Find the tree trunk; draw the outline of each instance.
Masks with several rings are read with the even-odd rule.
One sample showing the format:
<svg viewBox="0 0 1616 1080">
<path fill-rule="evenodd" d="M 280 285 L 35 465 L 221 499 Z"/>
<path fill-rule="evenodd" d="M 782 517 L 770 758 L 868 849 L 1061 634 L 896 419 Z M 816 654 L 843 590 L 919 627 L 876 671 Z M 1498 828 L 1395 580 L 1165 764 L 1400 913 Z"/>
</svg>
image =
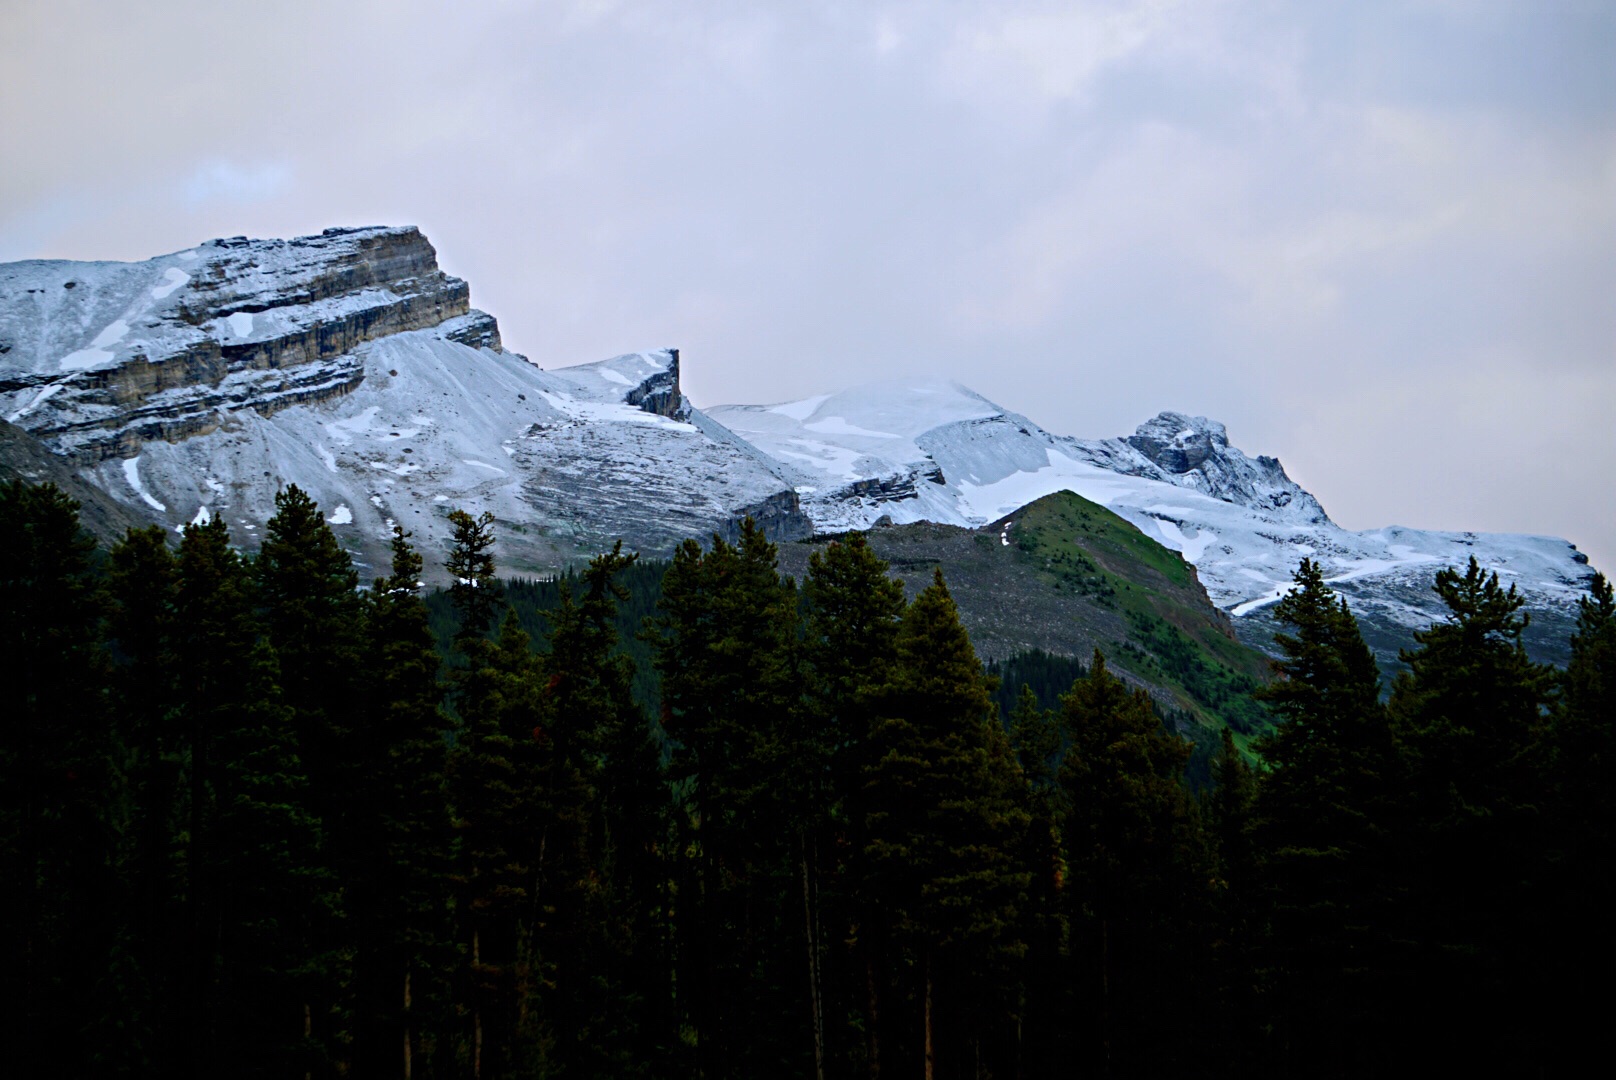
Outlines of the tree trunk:
<svg viewBox="0 0 1616 1080">
<path fill-rule="evenodd" d="M 924 1080 L 934 1080 L 933 999 L 933 987 L 930 952 L 928 947 L 923 957 L 924 981 L 923 1012 L 924 1044 Z"/>
<path fill-rule="evenodd" d="M 880 999 L 872 944 L 867 936 L 862 935 L 866 980 L 866 1006 L 867 1018 L 866 1033 L 868 1080 L 880 1080 Z"/>
<path fill-rule="evenodd" d="M 819 945 L 817 927 L 817 918 L 810 878 L 809 846 L 806 833 L 802 836 L 802 859 L 801 863 L 810 997 L 812 1016 L 816 1076 L 817 1080 L 825 1080 L 824 1063 L 824 1032 L 821 996 L 821 979 L 819 967 Z"/>
<path fill-rule="evenodd" d="M 403 1047 L 403 1080 L 412 1080 L 412 1027 L 410 1014 L 411 1006 L 411 973 L 406 969 L 403 984 Z"/>
<path fill-rule="evenodd" d="M 1110 963 L 1108 919 L 1103 915 L 1100 921 L 1101 937 L 1101 1038 L 1103 1075 L 1111 1076 L 1111 1038 Z"/>
<path fill-rule="evenodd" d="M 473 1017 L 474 1021 L 473 1044 L 473 1078 L 480 1080 L 482 1047 L 483 1036 L 480 993 L 474 991 Z M 472 966 L 475 973 L 480 966 L 480 933 L 474 929 L 472 947 Z"/>
</svg>

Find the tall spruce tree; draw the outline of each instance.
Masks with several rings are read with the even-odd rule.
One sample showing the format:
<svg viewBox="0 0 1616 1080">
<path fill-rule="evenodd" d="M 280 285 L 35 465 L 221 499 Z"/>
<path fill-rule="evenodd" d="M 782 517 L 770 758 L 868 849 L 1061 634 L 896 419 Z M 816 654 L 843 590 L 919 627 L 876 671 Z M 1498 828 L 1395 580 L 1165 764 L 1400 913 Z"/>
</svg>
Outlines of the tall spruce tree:
<svg viewBox="0 0 1616 1080">
<path fill-rule="evenodd" d="M 1015 1018 L 1003 1008 L 1003 987 L 1026 944 L 1017 938 L 1018 912 L 1030 880 L 1015 858 L 1030 820 L 1020 775 L 990 696 L 989 685 L 939 570 L 904 613 L 898 636 L 896 664 L 879 702 L 865 781 L 867 889 L 889 915 L 893 939 L 883 982 L 913 1002 L 916 1040 L 904 1039 L 888 1015 L 882 1041 L 901 1059 L 906 1056 L 928 1077 L 954 1074 L 982 1054 L 993 1061 Z"/>
<path fill-rule="evenodd" d="M 362 766 L 360 812 L 354 824 L 358 850 L 347 885 L 357 947 L 354 1070 L 359 1076 L 406 1075 L 429 1072 L 433 1047 L 450 1034 L 445 1014 L 454 956 L 448 911 L 451 834 L 445 781 L 448 719 L 441 710 L 440 662 L 419 591 L 424 563 L 402 528 L 394 526 L 390 575 L 377 580 L 367 596 L 364 624 L 367 630 L 364 722 L 355 733 L 355 752 Z"/>
<path fill-rule="evenodd" d="M 185 527 L 179 552 L 174 644 L 186 747 L 186 918 L 188 929 L 185 1020 L 191 1061 L 185 1071 L 199 1075 L 241 1067 L 304 1071 L 344 1053 L 338 1016 L 342 964 L 336 956 L 339 902 L 320 851 L 319 821 L 305 801 L 306 785 L 290 715 L 280 700 L 274 652 L 258 614 L 251 568 L 233 547 L 222 518 Z"/>
<path fill-rule="evenodd" d="M 797 600 L 794 586 L 778 574 L 774 547 L 749 517 L 733 545 L 716 535 L 708 552 L 689 540 L 677 550 L 664 580 L 652 637 L 656 667 L 662 681 L 663 725 L 671 741 L 671 776 L 683 798 L 681 849 L 694 855 L 679 867 L 681 896 L 698 898 L 683 909 L 679 945 L 679 1002 L 696 1034 L 698 1068 L 706 1075 L 758 1074 L 778 1070 L 805 1071 L 798 1062 L 812 1054 L 812 1039 L 795 1022 L 811 1016 L 807 995 L 781 942 L 799 922 L 787 914 L 801 909 L 788 901 L 790 816 L 795 788 L 785 773 L 801 700 L 797 650 Z"/>
<path fill-rule="evenodd" d="M 1546 929 L 1534 981 L 1540 1000 L 1549 1069 L 1569 1070 L 1596 1054 L 1612 1003 L 1607 974 L 1616 968 L 1616 932 L 1609 916 L 1616 903 L 1616 799 L 1609 773 L 1616 760 L 1616 596 L 1603 574 L 1594 574 L 1588 596 L 1580 599 L 1578 624 L 1571 640 L 1571 659 L 1561 678 L 1561 693 L 1553 711 L 1548 784 L 1552 792 L 1540 925 Z"/>
<path fill-rule="evenodd" d="M 183 895 L 183 863 L 178 857 L 186 745 L 178 689 L 180 675 L 175 650 L 178 566 L 164 529 L 132 529 L 112 548 L 108 565 L 109 629 L 116 661 L 112 678 L 114 707 L 121 718 L 122 738 L 127 748 L 129 814 L 126 838 L 128 907 L 133 925 L 133 953 L 141 974 L 140 988 L 129 996 L 143 1015 L 139 1028 L 148 1044 L 142 1048 L 146 1063 L 161 1072 L 182 1057 L 177 1048 L 186 1035 L 175 1023 L 175 996 L 185 972 L 175 966 L 182 953 L 173 943 L 184 940 L 175 898 Z"/>
<path fill-rule="evenodd" d="M 1379 671 L 1348 606 L 1327 587 L 1320 565 L 1304 558 L 1295 575 L 1295 586 L 1275 607 L 1275 617 L 1292 632 L 1275 635 L 1282 657 L 1276 664 L 1277 679 L 1259 692 L 1280 723 L 1258 749 L 1267 767 L 1260 782 L 1256 833 L 1273 930 L 1272 971 L 1278 1053 L 1286 1068 L 1324 1068 L 1347 1074 L 1391 1066 L 1382 1058 L 1389 1041 L 1364 1032 L 1384 1032 L 1399 1010 L 1394 982 L 1397 873 L 1387 857 L 1404 811 L 1398 804 L 1406 785 L 1388 714 L 1379 699 Z"/>
<path fill-rule="evenodd" d="M 642 1076 L 664 1055 L 674 1036 L 666 1016 L 673 989 L 663 943 L 651 921 L 662 902 L 660 863 L 667 794 L 660 775 L 659 751 L 645 715 L 632 697 L 633 663 L 617 651 L 616 606 L 628 593 L 615 579 L 636 560 L 618 545 L 592 560 L 582 575 L 583 595 L 575 599 L 571 585 L 562 585 L 559 606 L 547 614 L 550 628 L 543 713 L 548 740 L 545 783 L 550 812 L 544 827 L 546 854 L 535 946 L 543 969 L 545 1068 L 556 1075 Z"/>
<path fill-rule="evenodd" d="M 98 996 L 95 988 L 109 970 L 117 920 L 106 904 L 112 893 L 116 847 L 113 796 L 119 784 L 105 703 L 106 665 L 101 636 L 103 597 L 90 563 L 95 541 L 80 530 L 76 504 L 55 486 L 0 482 L 0 674 L 9 696 L 0 721 L 0 868 L 8 882 L 0 936 L 6 958 L 0 978 L 7 1040 L 28 1069 L 87 1073 L 103 1051 L 117 1052 L 95 1037 L 96 1009 L 119 1006 Z"/>
<path fill-rule="evenodd" d="M 1450 612 L 1447 620 L 1414 635 L 1419 647 L 1402 655 L 1411 670 L 1395 685 L 1390 705 L 1410 757 L 1415 820 L 1405 848 L 1407 876 L 1414 893 L 1415 938 L 1423 949 L 1411 988 L 1431 1005 L 1424 1018 L 1428 1033 L 1460 1047 L 1454 1060 L 1477 1066 L 1530 1068 L 1541 1052 L 1540 1022 L 1528 991 L 1540 943 L 1524 914 L 1537 905 L 1544 875 L 1543 776 L 1548 707 L 1553 684 L 1550 672 L 1529 660 L 1520 636 L 1527 624 L 1519 594 L 1482 570 L 1473 556 L 1464 572 L 1439 570 L 1433 587 Z"/>
<path fill-rule="evenodd" d="M 457 720 L 446 773 L 456 843 L 454 877 L 457 935 L 466 962 L 458 994 L 467 1022 L 460 1056 L 477 1080 L 515 1075 L 532 1064 L 536 992 L 532 951 L 537 877 L 542 874 L 542 825 L 548 811 L 541 786 L 541 759 L 545 755 L 540 664 L 514 612 L 508 609 L 494 641 L 484 636 L 500 592 L 494 577 L 492 514 L 473 517 L 461 510 L 452 511 L 453 543 L 446 565 L 455 582 L 450 593 L 462 622 L 454 640 L 460 666 L 451 670 L 451 701 Z"/>
<path fill-rule="evenodd" d="M 1018 1054 L 1021 1075 L 1048 1075 L 1059 1071 L 1066 1060 L 1062 1045 L 1071 1005 L 1064 958 L 1069 945 L 1069 922 L 1061 900 L 1066 874 L 1061 833 L 1064 797 L 1059 782 L 1063 738 L 1054 712 L 1041 706 L 1032 686 L 1023 682 L 1008 721 L 1009 738 L 1024 782 L 1031 817 L 1018 860 L 1030 873 L 1028 893 L 1022 915 L 1022 936 L 1029 948 L 1021 966 L 1025 1015 Z"/>
<path fill-rule="evenodd" d="M 1076 1015 L 1074 1057 L 1099 1071 L 1127 1075 L 1156 1074 L 1182 1065 L 1193 1056 L 1181 1021 L 1190 1015 L 1192 974 L 1201 965 L 1199 927 L 1204 915 L 1205 876 L 1182 777 L 1190 752 L 1190 744 L 1165 730 L 1146 691 L 1130 688 L 1110 672 L 1098 650 L 1089 671 L 1061 700 L 1060 722 L 1068 746 L 1059 772 L 1067 813 L 1061 829 L 1071 881 L 1065 892 L 1071 929 Z"/>
<path fill-rule="evenodd" d="M 875 971 L 885 950 L 884 915 L 859 886 L 866 874 L 863 856 L 866 845 L 863 775 L 870 764 L 871 736 L 880 689 L 890 681 L 897 658 L 897 634 L 906 603 L 901 582 L 888 577 L 888 565 L 875 554 L 861 533 L 812 552 L 803 586 L 807 706 L 795 750 L 803 807 L 801 847 L 805 947 L 814 1023 L 816 1072 L 862 1056 L 868 1075 L 880 1073 L 880 989 Z M 863 1001 L 862 1018 L 858 1025 L 831 1023 L 835 1010 L 826 1007 L 827 992 L 839 998 Z M 847 954 L 827 948 L 830 940 L 850 941 L 854 948 Z"/>
<path fill-rule="evenodd" d="M 293 712 L 293 724 L 311 783 L 310 796 L 341 860 L 347 860 L 349 797 L 358 790 L 353 728 L 360 711 L 363 631 L 357 573 L 313 499 L 294 484 L 275 494 L 276 513 L 267 522 L 260 551 L 253 565 L 267 631 L 278 660 L 282 699 Z"/>
</svg>

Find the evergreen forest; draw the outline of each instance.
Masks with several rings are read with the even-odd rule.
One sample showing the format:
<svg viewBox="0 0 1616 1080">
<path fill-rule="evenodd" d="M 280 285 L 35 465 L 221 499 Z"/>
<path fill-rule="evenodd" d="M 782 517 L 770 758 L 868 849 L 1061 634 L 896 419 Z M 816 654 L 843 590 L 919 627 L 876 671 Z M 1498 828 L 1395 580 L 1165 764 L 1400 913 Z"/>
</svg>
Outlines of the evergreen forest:
<svg viewBox="0 0 1616 1080">
<path fill-rule="evenodd" d="M 1151 699 L 1109 671 L 1105 657 L 1027 656 L 984 667 L 939 571 L 911 601 L 857 533 L 815 550 L 800 581 L 780 574 L 775 547 L 748 520 L 734 541 L 685 542 L 664 565 L 616 549 L 557 582 L 501 582 L 493 518 L 453 511 L 453 549 L 422 553 L 397 529 L 388 575 L 364 583 L 311 498 L 288 486 L 251 558 L 216 517 L 174 533 L 140 528 L 100 550 L 59 488 L 0 483 L 0 876 L 4 1073 L 20 1077 L 689 1078 L 1349 1077 L 1402 1073 L 1561 1076 L 1596 1059 L 1613 1004 L 1613 703 L 1616 692 L 1616 600 L 1603 577 L 1583 602 L 1565 670 L 1534 665 L 1521 647 L 1521 599 L 1472 562 L 1435 578 L 1449 617 L 1421 632 L 1387 687 L 1347 605 L 1305 559 L 1279 606 L 1273 678 L 1253 693 L 1277 724 L 1247 752 L 1226 729 L 1203 783 L 1185 779 L 1191 751 Z M 421 586 L 426 559 L 444 566 L 453 584 L 434 600 Z"/>
</svg>

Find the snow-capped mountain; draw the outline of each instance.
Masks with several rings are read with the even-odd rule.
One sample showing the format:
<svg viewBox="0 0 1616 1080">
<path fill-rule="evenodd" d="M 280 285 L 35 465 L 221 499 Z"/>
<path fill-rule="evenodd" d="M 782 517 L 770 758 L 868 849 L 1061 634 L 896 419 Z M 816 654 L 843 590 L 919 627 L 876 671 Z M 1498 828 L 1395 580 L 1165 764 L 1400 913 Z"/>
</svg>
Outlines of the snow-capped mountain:
<svg viewBox="0 0 1616 1080">
<path fill-rule="evenodd" d="M 650 551 L 664 551 L 684 537 L 728 530 L 749 513 L 780 538 L 807 534 L 811 525 L 767 459 L 695 413 L 680 395 L 677 350 L 655 350 L 550 373 L 502 348 L 494 318 L 470 308 L 468 286 L 438 270 L 434 249 L 415 228 L 338 230 L 290 241 L 224 240 L 142 263 L 25 262 L 0 266 L 0 415 L 75 464 L 82 477 L 146 519 L 174 527 L 218 513 L 249 548 L 273 509 L 276 490 L 295 482 L 317 498 L 333 527 L 371 570 L 381 567 L 392 522 L 403 523 L 434 564 L 446 542 L 450 507 L 496 514 L 503 568 L 527 572 L 554 568 L 622 537 Z"/>
<path fill-rule="evenodd" d="M 1288 590 L 1296 565 L 1305 555 L 1320 563 L 1337 590 L 1347 594 L 1385 656 L 1444 613 L 1429 586 L 1438 568 L 1464 565 L 1471 555 L 1526 596 L 1545 646 L 1563 637 L 1592 573 L 1585 557 L 1566 541 L 1550 537 L 1425 531 L 1394 527 L 1355 533 L 1334 524 L 1314 497 L 1295 484 L 1274 457 L 1249 457 L 1230 444 L 1222 423 L 1164 411 L 1124 438 L 1089 440 L 1058 436 L 954 383 L 902 387 L 881 385 L 770 406 L 723 406 L 708 410 L 710 416 L 796 469 L 803 508 L 819 531 L 865 528 L 884 518 L 899 523 L 922 519 L 975 527 L 1002 518 L 1043 495 L 1066 489 L 1106 506 L 1194 565 L 1209 596 L 1254 643 L 1269 645 L 1272 628 L 1266 609 Z"/>
<path fill-rule="evenodd" d="M 729 531 L 750 514 L 778 539 L 921 520 L 974 527 L 999 520 L 1038 498 L 1067 488 L 1111 509 L 1194 565 L 1210 597 L 1252 641 L 1268 644 L 1267 612 L 1306 555 L 1351 599 L 1385 656 L 1442 613 L 1428 587 L 1436 569 L 1475 557 L 1525 594 L 1546 641 L 1563 636 L 1591 574 L 1584 557 L 1563 539 L 1401 529 L 1341 530 L 1273 457 L 1247 457 L 1219 422 L 1165 411 L 1126 437 L 1090 441 L 1054 434 L 957 384 L 873 385 L 777 405 L 695 409 L 679 390 L 679 351 L 665 348 L 548 372 L 502 347 L 495 319 L 470 307 L 468 285 L 441 272 L 430 243 L 414 228 L 364 228 L 288 240 L 221 239 L 140 263 L 26 262 L 0 265 L 0 412 L 11 438 L 37 442 L 4 460 L 57 456 L 119 512 L 172 527 L 220 514 L 249 548 L 273 510 L 275 491 L 293 481 L 310 492 L 363 564 L 379 570 L 393 521 L 410 528 L 432 564 L 445 545 L 450 507 L 496 514 L 503 568 L 520 573 L 553 569 L 621 538 L 634 549 L 663 554 L 682 538 Z"/>
</svg>

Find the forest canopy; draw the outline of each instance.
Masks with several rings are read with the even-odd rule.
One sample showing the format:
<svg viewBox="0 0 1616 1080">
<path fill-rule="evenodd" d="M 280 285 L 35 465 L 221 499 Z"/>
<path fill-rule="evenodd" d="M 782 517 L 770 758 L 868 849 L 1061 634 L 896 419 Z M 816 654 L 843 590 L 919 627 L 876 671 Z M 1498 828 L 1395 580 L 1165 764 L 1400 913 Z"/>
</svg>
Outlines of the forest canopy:
<svg viewBox="0 0 1616 1080">
<path fill-rule="evenodd" d="M 1602 576 L 1584 601 L 1564 671 L 1532 664 L 1521 647 L 1521 599 L 1474 563 L 1436 576 L 1447 619 L 1418 633 L 1397 682 L 1385 687 L 1349 608 L 1306 559 L 1277 609 L 1275 679 L 1257 693 L 1279 725 L 1246 756 L 1226 730 L 1206 785 L 1186 783 L 1190 751 L 1150 698 L 1092 658 L 1029 657 L 984 668 L 939 571 L 911 602 L 857 533 L 815 551 L 800 582 L 779 573 L 775 548 L 749 520 L 734 540 L 686 541 L 662 567 L 615 548 L 556 583 L 500 582 L 494 519 L 454 510 L 452 549 L 421 553 L 396 529 L 388 574 L 364 583 L 309 496 L 286 487 L 255 557 L 238 550 L 223 520 L 132 531 L 100 551 L 59 489 L 0 484 L 0 662 L 10 698 L 0 733 L 0 822 L 7 1054 L 21 1076 L 554 1077 L 1359 1075 L 1422 1067 L 1557 1074 L 1592 1051 L 1613 1003 L 1612 700 L 1616 687 L 1616 601 Z M 419 584 L 425 560 L 443 561 L 455 583 L 431 609 Z M 627 586 L 652 576 L 656 605 L 640 611 Z"/>
</svg>

